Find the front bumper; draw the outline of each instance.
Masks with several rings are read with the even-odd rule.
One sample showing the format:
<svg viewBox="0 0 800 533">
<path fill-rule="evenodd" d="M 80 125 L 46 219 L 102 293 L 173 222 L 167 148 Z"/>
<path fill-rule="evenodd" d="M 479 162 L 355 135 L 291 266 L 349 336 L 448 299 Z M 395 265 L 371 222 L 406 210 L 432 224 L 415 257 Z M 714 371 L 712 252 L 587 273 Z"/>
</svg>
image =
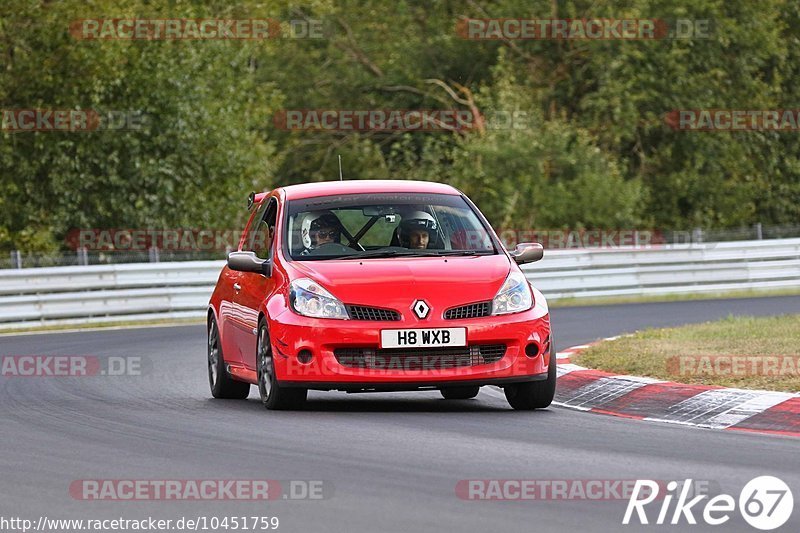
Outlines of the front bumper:
<svg viewBox="0 0 800 533">
<path fill-rule="evenodd" d="M 517 382 L 545 379 L 552 356 L 549 313 L 542 314 L 540 309 L 536 307 L 526 312 L 510 315 L 458 320 L 433 319 L 411 324 L 407 322 L 340 321 L 302 317 L 287 309 L 269 322 L 276 376 L 283 386 L 327 390 L 411 390 L 449 386 L 486 385 L 490 384 L 501 385 Z M 342 348 L 358 348 L 379 349 L 381 329 L 422 328 L 466 327 L 468 346 L 491 344 L 504 344 L 506 348 L 504 356 L 496 362 L 437 369 L 377 368 L 359 368 L 340 364 L 333 351 Z M 301 363 L 297 355 L 306 351 L 312 354 L 310 362 Z M 533 357 L 526 355 L 526 346 L 534 344 L 538 353 Z"/>
</svg>

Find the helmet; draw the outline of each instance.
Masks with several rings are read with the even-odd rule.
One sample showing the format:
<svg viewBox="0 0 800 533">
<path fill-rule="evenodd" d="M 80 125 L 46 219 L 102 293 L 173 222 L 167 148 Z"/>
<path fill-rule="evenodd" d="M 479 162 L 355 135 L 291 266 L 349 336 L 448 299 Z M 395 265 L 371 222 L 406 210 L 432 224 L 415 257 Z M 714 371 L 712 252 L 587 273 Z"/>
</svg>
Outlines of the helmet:
<svg viewBox="0 0 800 533">
<path fill-rule="evenodd" d="M 318 212 L 311 212 L 306 214 L 301 224 L 301 236 L 304 247 L 311 250 L 315 245 L 311 237 L 311 232 L 324 228 L 332 228 L 336 230 L 337 234 L 334 240 L 337 244 L 341 240 L 339 233 L 342 227 L 338 218 L 330 211 L 322 211 Z"/>
<path fill-rule="evenodd" d="M 404 216 L 398 227 L 399 240 L 402 246 L 409 247 L 410 233 L 415 230 L 422 230 L 427 232 L 431 240 L 434 240 L 438 227 L 435 219 L 429 213 L 422 211 L 413 211 Z"/>
</svg>

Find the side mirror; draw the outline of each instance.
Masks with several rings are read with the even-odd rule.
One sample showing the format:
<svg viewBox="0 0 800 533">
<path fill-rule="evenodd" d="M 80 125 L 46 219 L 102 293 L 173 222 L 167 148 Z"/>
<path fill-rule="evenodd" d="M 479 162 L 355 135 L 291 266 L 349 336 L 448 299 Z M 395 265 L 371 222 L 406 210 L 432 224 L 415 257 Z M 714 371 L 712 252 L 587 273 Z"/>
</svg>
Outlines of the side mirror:
<svg viewBox="0 0 800 533">
<path fill-rule="evenodd" d="M 237 251 L 229 253 L 227 260 L 227 265 L 231 270 L 245 272 L 254 272 L 270 276 L 271 274 L 271 261 L 258 258 L 253 251 Z"/>
<path fill-rule="evenodd" d="M 538 243 L 519 243 L 510 254 L 517 264 L 520 265 L 541 260 L 544 255 L 544 250 L 542 245 Z"/>
</svg>

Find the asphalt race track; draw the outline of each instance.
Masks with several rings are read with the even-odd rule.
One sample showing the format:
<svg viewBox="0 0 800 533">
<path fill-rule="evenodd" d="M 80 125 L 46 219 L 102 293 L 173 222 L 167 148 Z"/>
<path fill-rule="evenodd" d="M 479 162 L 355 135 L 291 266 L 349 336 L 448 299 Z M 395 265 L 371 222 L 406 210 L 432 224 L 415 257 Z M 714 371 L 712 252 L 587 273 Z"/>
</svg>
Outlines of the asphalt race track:
<svg viewBox="0 0 800 533">
<path fill-rule="evenodd" d="M 514 412 L 505 401 L 486 391 L 469 401 L 444 401 L 437 392 L 381 394 L 310 393 L 309 409 L 301 412 L 268 412 L 261 406 L 254 386 L 249 401 L 219 401 L 210 399 L 205 366 L 205 330 L 203 325 L 0 337 L 0 355 L 56 355 L 141 356 L 145 363 L 141 377 L 0 377 L 0 515 L 28 518 L 158 518 L 248 516 L 278 516 L 281 531 L 426 531 L 654 531 L 654 527 L 620 525 L 627 501 L 471 501 L 458 498 L 455 488 L 460 479 L 628 480 L 645 478 L 657 480 L 703 480 L 736 498 L 746 482 L 759 475 L 776 475 L 793 487 L 796 506 L 792 519 L 781 530 L 800 530 L 800 439 L 699 429 L 629 420 L 553 407 L 532 413 Z M 737 314 L 770 315 L 800 311 L 800 297 L 636 304 L 555 309 L 552 314 L 559 349 L 649 326 L 679 325 Z M 83 479 L 233 479 L 322 480 L 326 496 L 323 500 L 228 501 L 86 501 L 70 496 L 70 483 Z M 658 531 L 754 531 L 736 512 L 725 526 L 687 525 L 657 527 Z M 649 507 L 651 520 L 658 514 L 658 507 Z"/>
</svg>

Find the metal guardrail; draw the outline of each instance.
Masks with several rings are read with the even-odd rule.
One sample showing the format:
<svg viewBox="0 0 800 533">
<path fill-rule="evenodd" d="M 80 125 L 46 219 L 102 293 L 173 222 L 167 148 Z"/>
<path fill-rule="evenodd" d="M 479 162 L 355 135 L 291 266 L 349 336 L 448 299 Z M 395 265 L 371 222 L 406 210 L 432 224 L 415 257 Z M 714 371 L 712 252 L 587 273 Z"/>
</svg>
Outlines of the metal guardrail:
<svg viewBox="0 0 800 533">
<path fill-rule="evenodd" d="M 662 249 L 557 250 L 547 252 L 543 261 L 522 267 L 526 275 L 550 300 L 567 298 L 704 293 L 734 290 L 800 287 L 800 239 L 786 239 L 683 245 L 671 245 Z M 0 330 L 27 326 L 146 320 L 169 318 L 202 318 L 205 314 L 209 298 L 224 261 L 192 261 L 148 264 L 126 264 L 38 268 L 0 271 Z"/>
<path fill-rule="evenodd" d="M 547 252 L 543 261 L 522 267 L 527 277 L 550 299 L 625 296 L 638 296 L 719 292 L 737 290 L 800 287 L 800 239 L 766 240 L 668 246 L 663 249 L 629 250 L 605 250 L 555 251 Z"/>
<path fill-rule="evenodd" d="M 96 322 L 137 321 L 170 318 L 192 318 L 205 316 L 209 298 L 225 261 L 193 261 L 186 262 L 55 267 L 0 271 L 0 330 L 18 327 L 49 324 L 75 324 Z"/>
</svg>

